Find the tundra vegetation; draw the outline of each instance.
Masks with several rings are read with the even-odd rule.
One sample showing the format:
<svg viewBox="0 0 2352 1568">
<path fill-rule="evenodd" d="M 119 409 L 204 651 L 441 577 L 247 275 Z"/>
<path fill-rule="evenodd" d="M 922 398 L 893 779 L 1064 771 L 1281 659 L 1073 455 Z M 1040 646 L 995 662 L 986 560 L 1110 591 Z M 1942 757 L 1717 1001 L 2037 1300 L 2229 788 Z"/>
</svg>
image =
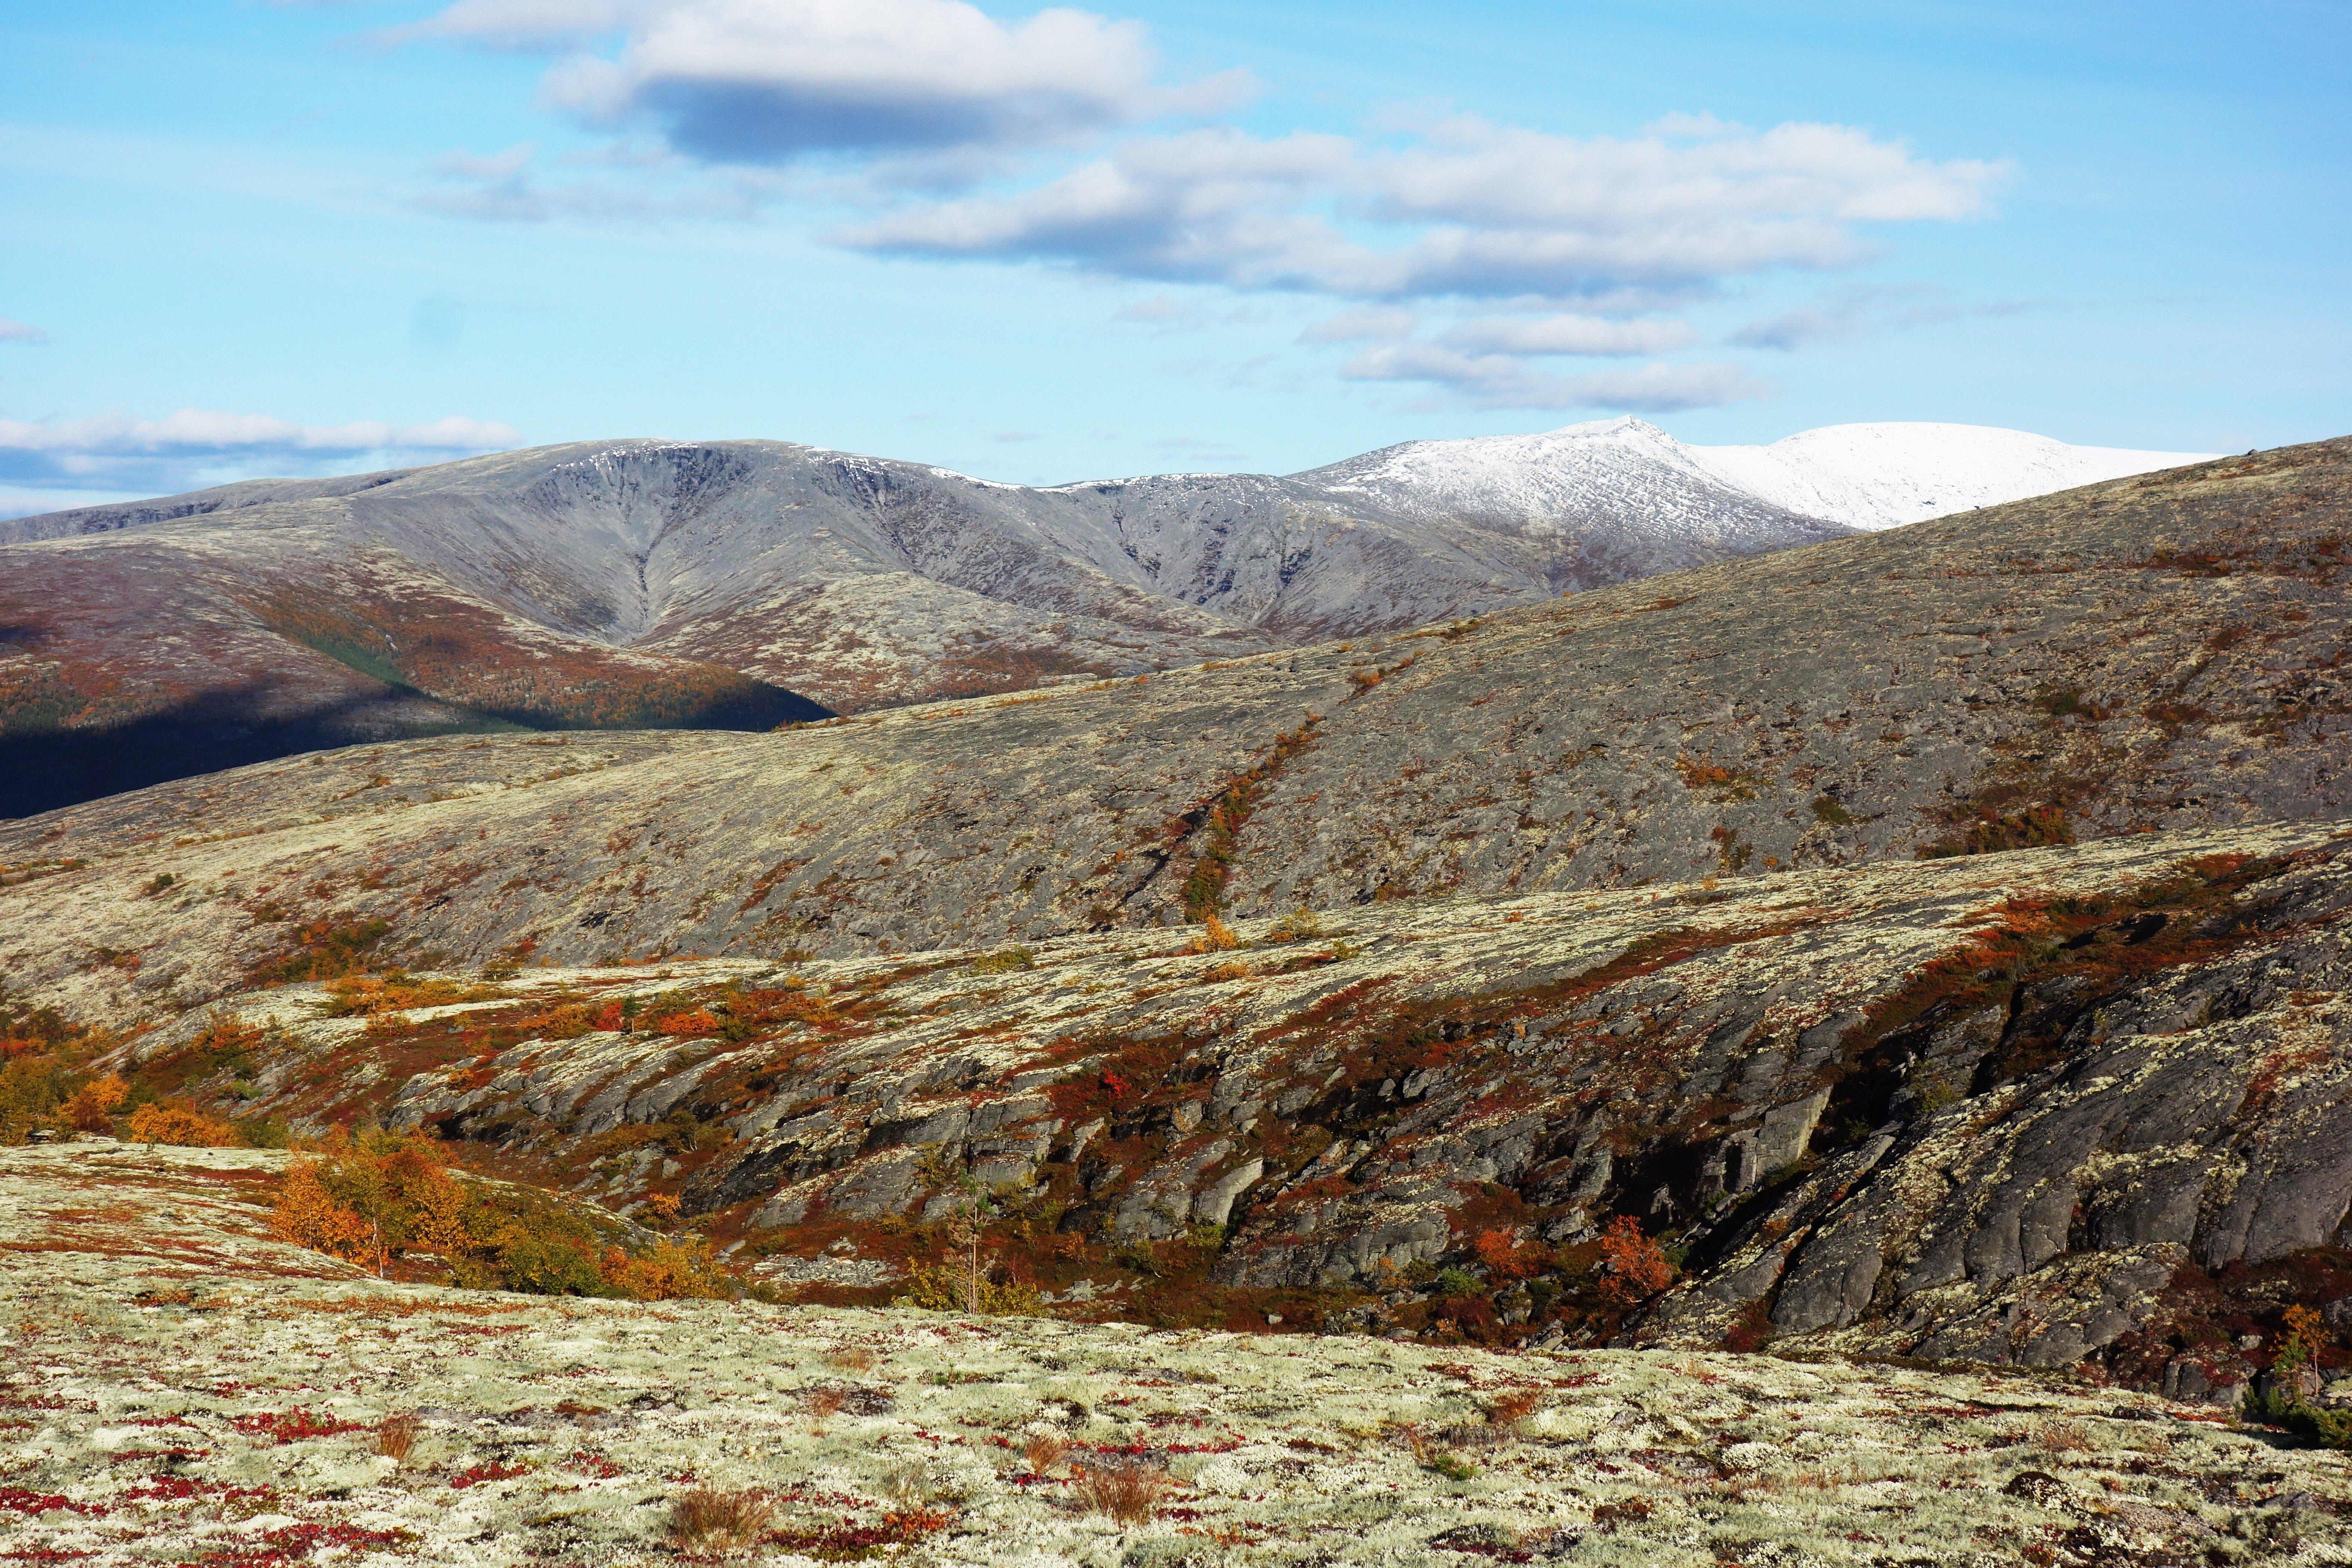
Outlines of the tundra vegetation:
<svg viewBox="0 0 2352 1568">
<path fill-rule="evenodd" d="M 628 1385 L 650 1451 L 674 1446 L 627 1530 L 523 1479 L 538 1450 L 478 1443 L 447 1491 L 511 1497 L 538 1553 L 2147 1563 L 2342 1557 L 2352 1421 L 2352 809 L 2339 762 L 2344 648 L 2334 444 L 1821 550 L 1917 568 L 2008 607 L 1966 635 L 1928 603 L 1884 636 L 1938 641 L 1898 726 L 1847 691 L 1840 716 L 1784 743 L 1675 674 L 1656 733 L 1480 707 L 1508 684 L 1578 678 L 1562 639 L 1598 657 L 1650 621 L 1668 667 L 1727 668 L 1724 638 L 1811 601 L 1801 557 L 1514 612 L 1378 650 L 768 736 L 614 743 L 576 772 L 543 740 L 384 749 L 100 803 L 0 831 L 5 1178 L 31 1184 L 9 1267 L 89 1256 L 72 1312 L 142 1335 L 246 1331 L 332 1281 L 329 1318 L 395 1314 L 417 1381 L 215 1408 L 389 1474 L 440 1464 L 438 1424 L 618 1403 L 589 1391 L 617 1352 L 566 1347 L 654 1321 L 674 1341 Z M 137 1194 L 158 1183 L 233 1191 L 221 1243 L 157 1276 L 180 1225 Z M 471 1370 L 492 1393 L 431 1392 L 429 1347 L 528 1329 L 521 1370 Z M 454 1536 L 389 1502 L 256 1552 Z M 1042 789 L 1033 770 L 1154 735 L 1165 771 Z M 2179 689 L 2156 715 L 2052 665 L 2138 660 Z M 1183 1392 L 1112 1407 L 1095 1393 L 1114 1353 Z M 119 1508 L 59 1471 L 17 1513 Z M 1659 632 L 1692 596 L 1740 588 L 1714 630 Z M 1247 1393 L 1192 1393 L 1222 1363 L 1278 1369 Z M 989 1357 L 1037 1360 L 1017 1398 Z"/>
</svg>

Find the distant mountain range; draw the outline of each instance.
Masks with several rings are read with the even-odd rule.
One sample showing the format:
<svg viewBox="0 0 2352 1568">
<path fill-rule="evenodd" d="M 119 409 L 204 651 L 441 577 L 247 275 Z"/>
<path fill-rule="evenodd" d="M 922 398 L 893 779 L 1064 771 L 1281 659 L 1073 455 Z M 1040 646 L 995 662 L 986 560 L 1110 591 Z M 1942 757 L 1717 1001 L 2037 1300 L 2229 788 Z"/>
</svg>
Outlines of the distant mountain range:
<svg viewBox="0 0 2352 1568">
<path fill-rule="evenodd" d="M 2018 432 L 1939 425 L 1836 426 L 1759 447 L 1692 447 L 1638 420 L 1619 418 L 1534 436 L 1410 443 L 1290 477 L 1181 473 L 1035 489 L 779 441 L 575 443 L 362 477 L 248 482 L 178 497 L 0 521 L 0 742 L 19 763 L 0 792 L 0 814 L 16 815 L 226 765 L 356 741 L 494 728 L 764 728 L 785 721 L 1163 668 L 1409 627 L 2195 460 L 2198 455 L 2074 447 Z"/>
</svg>

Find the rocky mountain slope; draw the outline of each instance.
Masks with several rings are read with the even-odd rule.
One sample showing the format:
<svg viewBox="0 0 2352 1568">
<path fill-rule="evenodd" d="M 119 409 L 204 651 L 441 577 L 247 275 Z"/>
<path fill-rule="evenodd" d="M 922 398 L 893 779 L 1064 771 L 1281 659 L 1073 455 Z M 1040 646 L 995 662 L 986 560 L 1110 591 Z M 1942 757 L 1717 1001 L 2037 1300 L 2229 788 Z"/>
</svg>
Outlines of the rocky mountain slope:
<svg viewBox="0 0 2352 1568">
<path fill-rule="evenodd" d="M 141 792 L 0 829 L 0 975 L 17 998 L 137 1032 L 110 1058 L 155 1090 L 311 1128 L 368 1113 L 441 1130 L 517 1175 L 635 1205 L 671 1199 L 715 1240 L 811 1289 L 887 1292 L 966 1174 L 1009 1205 L 991 1245 L 1066 1303 L 1174 1322 L 1229 1322 L 1236 1312 L 1439 1337 L 1755 1342 L 1775 1334 L 1872 1352 L 2072 1365 L 2188 1396 L 2238 1390 L 2269 1367 L 2290 1304 L 2352 1321 L 2347 1024 L 2345 540 L 2350 440 L 2213 463 L 1388 637 L 1082 687 L 902 710 L 777 734 L 491 737 L 363 748 Z M 1676 1249 L 1637 1303 L 1595 1294 L 1620 1221 Z M 323 977 L 490 965 L 486 989 Z"/>
<path fill-rule="evenodd" d="M 882 1555 L 910 1563 L 1459 1563 L 1469 1561 L 1687 1564 L 2033 1563 L 2129 1568 L 2196 1562 L 2318 1564 L 2341 1559 L 2352 1479 L 2341 1453 L 2284 1450 L 2204 1411 L 2029 1373 L 1605 1350 L 1547 1354 L 884 1310 L 502 1298 L 373 1280 L 267 1240 L 252 1200 L 284 1156 L 86 1144 L 0 1152 L 0 1267 L 16 1363 L 0 1377 L 0 1552 L 31 1561 L 296 1563 L 327 1552 L 346 1563 L 650 1563 L 719 1555 L 727 1541 L 677 1535 L 702 1500 L 743 1498 L 757 1513 L 736 1552 L 759 1562 Z"/>
<path fill-rule="evenodd" d="M 1834 538 L 1850 529 L 1767 499 L 1654 428 L 1627 419 L 1528 437 L 1413 445 L 1294 477 L 1177 475 L 1035 489 L 987 483 L 935 468 L 770 442 L 579 444 L 341 480 L 261 481 L 126 507 L 89 509 L 8 523 L 0 585 L 0 736 L 22 764 L 0 797 L 0 815 L 17 815 L 163 779 L 354 740 L 506 728 L 765 727 L 782 720 L 1152 669 L 1359 633 L 1393 631 L 1670 570 Z M 1869 426 L 1881 469 L 1966 470 L 1976 489 L 2016 493 L 2161 454 L 2103 454 L 1987 431 L 1962 452 L 1939 426 Z M 1887 521 L 1888 497 L 1852 480 L 1851 439 L 1764 447 L 1775 484 Z"/>
<path fill-rule="evenodd" d="M 778 735 L 495 736 L 390 745 L 211 775 L 0 827 L 0 863 L 46 874 L 7 892 L 6 983 L 198 1003 L 283 942 L 287 921 L 386 920 L 394 952 L 476 964 L 513 951 L 574 963 L 681 953 L 890 952 L 1182 922 L 1213 907 L 1250 917 L 1405 897 L 1634 886 L 2174 829 L 2352 816 L 2345 754 L 2349 441 L 2210 464 L 1557 600 L 1452 626 L 1039 692 L 897 710 Z M 89 965 L 93 946 L 143 954 L 136 978 Z M 156 876 L 176 879 L 169 898 L 141 891 Z"/>
</svg>

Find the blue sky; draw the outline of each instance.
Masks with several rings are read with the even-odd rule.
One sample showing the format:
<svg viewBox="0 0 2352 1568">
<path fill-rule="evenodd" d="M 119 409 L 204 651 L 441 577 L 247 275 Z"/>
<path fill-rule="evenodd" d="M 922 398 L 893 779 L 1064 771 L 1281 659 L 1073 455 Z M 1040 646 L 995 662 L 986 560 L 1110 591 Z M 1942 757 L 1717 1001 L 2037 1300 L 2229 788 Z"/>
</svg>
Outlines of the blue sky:
<svg viewBox="0 0 2352 1568">
<path fill-rule="evenodd" d="M 933 0 L 354 0 L 335 4 L 85 1 L 0 15 L 0 512 L 270 474 L 351 471 L 502 446 L 630 436 L 790 438 L 1035 483 L 1174 468 L 1297 469 L 1406 438 L 1530 430 L 1633 412 L 1693 442 L 1766 441 L 1825 423 L 1910 418 L 2011 426 L 2092 445 L 2228 451 L 2352 430 L 2346 258 L 2352 247 L 2352 10 L 2340 4 L 1566 4 L 1129 5 L 1063 11 Z"/>
</svg>

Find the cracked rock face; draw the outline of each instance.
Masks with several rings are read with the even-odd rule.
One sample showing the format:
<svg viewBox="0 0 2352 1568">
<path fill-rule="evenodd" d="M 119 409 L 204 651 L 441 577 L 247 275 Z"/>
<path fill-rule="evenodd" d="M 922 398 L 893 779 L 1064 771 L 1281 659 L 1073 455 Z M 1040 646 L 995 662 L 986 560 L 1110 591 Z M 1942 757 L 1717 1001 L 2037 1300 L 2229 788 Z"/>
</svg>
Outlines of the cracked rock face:
<svg viewBox="0 0 2352 1568">
<path fill-rule="evenodd" d="M 1725 887 L 1376 904 L 1300 938 L 1297 921 L 1235 921 L 1236 949 L 1190 953 L 1180 932 L 1076 937 L 1018 950 L 1018 965 L 944 953 L 908 960 L 531 972 L 529 986 L 614 1017 L 624 998 L 709 1021 L 731 1007 L 739 1037 L 613 1032 L 522 1037 L 481 1056 L 451 1033 L 482 1001 L 380 1022 L 303 1020 L 311 986 L 240 994 L 237 1016 L 275 1021 L 256 1110 L 314 1118 L 357 1105 L 566 1173 L 613 1128 L 684 1129 L 680 1160 L 599 1165 L 607 1202 L 672 1190 L 719 1234 L 804 1253 L 793 1236 L 943 1217 L 964 1169 L 1009 1194 L 1056 1194 L 1048 1227 L 1116 1246 L 1209 1233 L 1214 1281 L 1236 1289 L 1376 1291 L 1416 1264 L 1460 1265 L 1486 1229 L 1572 1242 L 1623 1214 L 1680 1237 L 1685 1277 L 1630 1325 L 1635 1341 L 1710 1344 L 1760 1310 L 1778 1331 L 1864 1352 L 2055 1366 L 2131 1353 L 2179 1278 L 2352 1244 L 2352 823 L 2126 837 L 2098 845 L 1755 879 Z M 411 1065 L 320 1089 L 283 1066 L 352 1056 Z M 217 1015 L 202 1012 L 134 1047 L 163 1056 Z"/>
</svg>

